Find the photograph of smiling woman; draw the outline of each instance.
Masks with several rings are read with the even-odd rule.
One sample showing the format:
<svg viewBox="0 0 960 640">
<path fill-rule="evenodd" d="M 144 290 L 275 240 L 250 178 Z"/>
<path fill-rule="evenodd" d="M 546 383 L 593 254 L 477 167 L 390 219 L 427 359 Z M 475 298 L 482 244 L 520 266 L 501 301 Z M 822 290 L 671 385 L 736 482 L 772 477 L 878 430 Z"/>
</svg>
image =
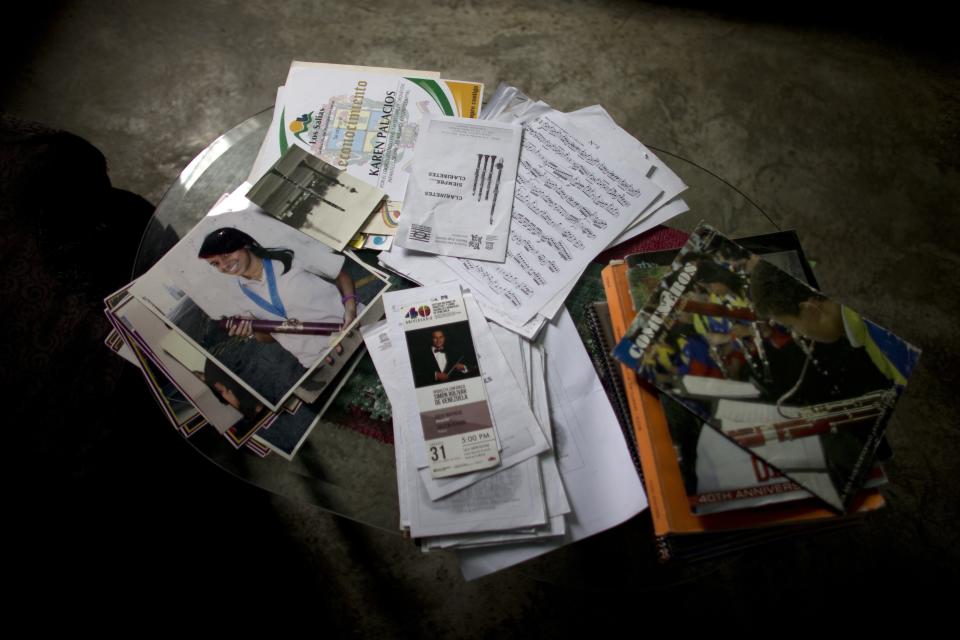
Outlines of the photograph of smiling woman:
<svg viewBox="0 0 960 640">
<path fill-rule="evenodd" d="M 207 234 L 197 255 L 217 271 L 236 283 L 236 312 L 223 324 L 229 335 L 253 339 L 263 342 L 277 341 L 295 356 L 304 367 L 309 369 L 316 364 L 329 345 L 329 335 L 352 322 L 359 312 L 353 277 L 341 267 L 332 282 L 320 274 L 308 272 L 294 264 L 295 251 L 285 248 L 265 248 L 244 231 L 231 227 L 223 227 Z M 256 331 L 253 326 L 255 320 L 264 320 L 278 325 L 278 331 Z M 330 328 L 324 332 L 297 331 L 306 322 Z M 292 324 L 291 330 L 285 330 L 283 324 Z"/>
<path fill-rule="evenodd" d="M 303 233 L 270 216 L 244 198 L 242 186 L 218 205 L 132 287 L 134 294 L 208 356 L 212 358 L 268 408 L 274 411 L 306 382 L 318 368 L 349 357 L 357 341 L 343 339 L 360 321 L 367 323 L 367 310 L 376 313 L 382 306 L 372 304 L 386 288 L 386 279 L 349 252 L 337 253 Z"/>
</svg>

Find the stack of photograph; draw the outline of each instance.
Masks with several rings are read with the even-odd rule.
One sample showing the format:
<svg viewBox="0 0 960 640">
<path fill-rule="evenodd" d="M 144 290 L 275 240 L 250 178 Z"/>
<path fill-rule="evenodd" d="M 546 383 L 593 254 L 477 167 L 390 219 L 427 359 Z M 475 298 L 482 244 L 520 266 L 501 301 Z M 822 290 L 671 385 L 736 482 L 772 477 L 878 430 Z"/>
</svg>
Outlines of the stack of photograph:
<svg viewBox="0 0 960 640">
<path fill-rule="evenodd" d="M 291 460 L 362 357 L 363 348 L 358 326 L 382 318 L 381 294 L 388 286 L 383 272 L 361 260 L 353 250 L 390 247 L 408 177 L 402 166 L 410 162 L 421 119 L 432 114 L 477 118 L 483 97 L 483 83 L 443 80 L 439 72 L 354 66 L 294 61 L 277 93 L 274 115 L 246 182 L 227 195 L 146 274 L 106 300 L 106 313 L 116 328 L 105 341 L 109 348 L 139 367 L 171 423 L 187 438 L 208 424 L 235 446 L 265 456 L 272 452 Z"/>
<path fill-rule="evenodd" d="M 386 277 L 348 251 L 341 253 L 263 210 L 245 196 L 252 188 L 246 183 L 224 198 L 188 233 L 146 273 L 107 300 L 107 314 L 116 329 L 107 344 L 138 365 L 174 426 L 189 437 L 207 422 L 237 448 L 245 447 L 261 456 L 273 452 L 291 460 L 316 424 L 327 404 L 363 354 L 359 326 L 382 318 L 382 294 L 389 287 Z M 350 194 L 369 215 L 383 197 L 376 193 Z"/>
<path fill-rule="evenodd" d="M 609 307 L 608 352 L 618 360 L 622 385 L 614 395 L 633 442 L 649 496 L 654 527 L 663 557 L 704 558 L 761 542 L 852 524 L 856 515 L 882 507 L 884 501 L 877 488 L 886 482 L 882 461 L 891 455 L 884 434 L 894 405 L 919 357 L 918 350 L 848 307 L 820 293 L 795 233 L 783 232 L 733 241 L 702 224 L 680 250 L 634 254 L 605 268 L 603 276 Z"/>
</svg>

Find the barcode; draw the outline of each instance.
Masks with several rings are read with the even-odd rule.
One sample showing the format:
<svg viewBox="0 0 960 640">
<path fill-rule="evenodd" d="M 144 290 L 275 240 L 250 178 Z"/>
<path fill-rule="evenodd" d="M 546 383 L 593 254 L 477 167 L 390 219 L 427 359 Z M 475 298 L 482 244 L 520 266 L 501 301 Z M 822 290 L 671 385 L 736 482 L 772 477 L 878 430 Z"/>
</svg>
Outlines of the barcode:
<svg viewBox="0 0 960 640">
<path fill-rule="evenodd" d="M 408 237 L 409 240 L 414 240 L 429 243 L 431 236 L 431 227 L 422 225 L 412 224 Z"/>
</svg>

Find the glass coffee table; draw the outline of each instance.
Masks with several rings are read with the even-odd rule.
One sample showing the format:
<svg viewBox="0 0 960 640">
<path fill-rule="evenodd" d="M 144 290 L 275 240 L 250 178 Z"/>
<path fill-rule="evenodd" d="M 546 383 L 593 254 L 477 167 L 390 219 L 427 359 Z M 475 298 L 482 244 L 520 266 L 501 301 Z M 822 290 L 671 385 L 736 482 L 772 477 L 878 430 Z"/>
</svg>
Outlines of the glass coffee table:
<svg viewBox="0 0 960 640">
<path fill-rule="evenodd" d="M 357 522 L 400 535 L 395 465 L 389 420 L 358 409 L 355 413 L 344 412 L 318 423 L 292 463 L 274 454 L 262 459 L 248 452 L 236 450 L 213 429 L 206 426 L 186 441 L 213 463 L 242 480 L 289 499 L 306 503 Z M 218 199 L 246 179 L 269 126 L 273 110 L 267 109 L 239 124 L 210 144 L 186 167 L 161 200 L 142 237 L 133 275 L 144 273 L 206 214 Z M 653 149 L 691 187 L 683 196 L 692 210 L 670 221 L 670 226 L 690 232 L 702 219 L 735 238 L 780 230 L 770 217 L 740 191 L 710 171 L 664 150 Z M 653 561 L 654 554 L 638 551 L 638 562 L 643 556 Z M 352 393 L 374 393 L 362 385 Z M 367 379 L 367 385 L 377 385 L 375 377 Z M 602 535 L 630 535 L 623 532 Z M 648 522 L 645 536 L 650 539 Z"/>
</svg>

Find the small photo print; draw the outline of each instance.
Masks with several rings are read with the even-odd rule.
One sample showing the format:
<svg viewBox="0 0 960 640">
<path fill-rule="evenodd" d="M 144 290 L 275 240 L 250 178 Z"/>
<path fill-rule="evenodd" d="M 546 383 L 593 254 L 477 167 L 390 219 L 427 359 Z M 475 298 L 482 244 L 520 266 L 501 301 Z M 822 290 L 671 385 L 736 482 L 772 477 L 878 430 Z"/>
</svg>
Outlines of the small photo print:
<svg viewBox="0 0 960 640">
<path fill-rule="evenodd" d="M 407 331 L 406 336 L 407 345 L 416 388 L 477 377 L 480 373 L 468 321 L 460 321 L 443 325 Z"/>
</svg>

